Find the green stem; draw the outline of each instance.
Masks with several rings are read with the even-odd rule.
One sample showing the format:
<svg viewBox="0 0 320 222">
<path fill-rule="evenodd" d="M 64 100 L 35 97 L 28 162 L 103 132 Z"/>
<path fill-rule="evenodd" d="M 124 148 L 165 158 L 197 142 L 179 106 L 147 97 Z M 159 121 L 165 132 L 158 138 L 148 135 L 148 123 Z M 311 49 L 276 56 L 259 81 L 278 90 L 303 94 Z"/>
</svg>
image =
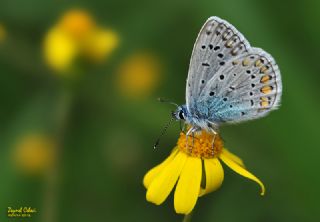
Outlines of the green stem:
<svg viewBox="0 0 320 222">
<path fill-rule="evenodd" d="M 184 222 L 190 222 L 192 218 L 193 211 L 188 214 L 184 216 L 183 221 Z"/>
<path fill-rule="evenodd" d="M 47 174 L 45 183 L 44 200 L 43 216 L 42 221 L 53 222 L 57 221 L 57 207 L 59 192 L 59 184 L 60 180 L 59 176 L 60 172 L 60 166 L 62 151 L 64 136 L 66 128 L 66 125 L 68 121 L 69 112 L 72 104 L 72 92 L 67 88 L 62 88 L 60 96 L 56 107 L 55 116 L 55 129 L 56 151 L 55 161 L 50 168 Z"/>
</svg>

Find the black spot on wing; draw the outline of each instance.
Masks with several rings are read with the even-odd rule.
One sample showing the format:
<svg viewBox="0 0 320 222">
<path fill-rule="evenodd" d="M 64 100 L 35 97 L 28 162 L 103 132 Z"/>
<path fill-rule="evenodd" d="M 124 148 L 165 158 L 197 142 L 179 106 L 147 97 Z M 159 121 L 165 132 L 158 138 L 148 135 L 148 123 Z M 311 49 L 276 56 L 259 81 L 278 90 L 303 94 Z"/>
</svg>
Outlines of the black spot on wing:
<svg viewBox="0 0 320 222">
<path fill-rule="evenodd" d="M 220 49 L 220 46 L 215 46 L 214 49 L 214 51 L 216 51 Z"/>
</svg>

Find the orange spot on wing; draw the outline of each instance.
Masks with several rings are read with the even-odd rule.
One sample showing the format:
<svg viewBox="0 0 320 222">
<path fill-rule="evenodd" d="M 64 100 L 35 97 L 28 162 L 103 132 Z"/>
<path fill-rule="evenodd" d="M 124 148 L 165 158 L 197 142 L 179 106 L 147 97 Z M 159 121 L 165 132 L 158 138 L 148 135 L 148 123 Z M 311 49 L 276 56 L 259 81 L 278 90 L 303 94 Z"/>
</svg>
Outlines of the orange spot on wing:
<svg viewBox="0 0 320 222">
<path fill-rule="evenodd" d="M 262 64 L 260 59 L 258 59 L 255 63 L 256 68 L 257 67 L 260 67 L 261 65 Z"/>
<path fill-rule="evenodd" d="M 249 64 L 249 59 L 247 58 L 245 58 L 242 63 L 244 67 L 245 66 L 248 66 Z"/>
<path fill-rule="evenodd" d="M 267 107 L 269 104 L 269 102 L 267 101 L 261 101 L 260 104 L 262 107 Z"/>
<path fill-rule="evenodd" d="M 273 88 L 272 86 L 266 86 L 262 87 L 260 91 L 265 94 L 267 94 L 271 92 Z"/>
<path fill-rule="evenodd" d="M 261 73 L 264 73 L 269 69 L 265 66 L 263 66 L 260 70 Z"/>
<path fill-rule="evenodd" d="M 270 80 L 271 80 L 272 77 L 270 75 L 266 75 L 262 77 L 260 81 L 262 83 L 266 83 Z"/>
</svg>

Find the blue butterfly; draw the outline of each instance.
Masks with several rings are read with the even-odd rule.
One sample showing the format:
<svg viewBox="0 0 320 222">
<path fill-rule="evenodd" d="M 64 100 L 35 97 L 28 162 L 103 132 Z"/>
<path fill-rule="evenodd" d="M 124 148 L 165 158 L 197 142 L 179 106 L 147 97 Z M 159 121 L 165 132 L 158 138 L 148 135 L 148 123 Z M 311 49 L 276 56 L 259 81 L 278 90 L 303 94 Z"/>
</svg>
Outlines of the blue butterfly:
<svg viewBox="0 0 320 222">
<path fill-rule="evenodd" d="M 202 130 L 205 130 L 216 135 L 220 125 L 224 124 L 235 123 L 261 118 L 279 106 L 282 90 L 282 86 L 280 72 L 278 67 L 271 55 L 259 48 L 251 47 L 249 43 L 241 33 L 232 25 L 226 21 L 217 17 L 210 17 L 203 26 L 196 40 L 193 50 L 190 63 L 186 87 L 186 104 L 178 107 L 173 114 L 173 118 L 177 120 L 183 120 L 191 126 L 186 135 Z"/>
</svg>

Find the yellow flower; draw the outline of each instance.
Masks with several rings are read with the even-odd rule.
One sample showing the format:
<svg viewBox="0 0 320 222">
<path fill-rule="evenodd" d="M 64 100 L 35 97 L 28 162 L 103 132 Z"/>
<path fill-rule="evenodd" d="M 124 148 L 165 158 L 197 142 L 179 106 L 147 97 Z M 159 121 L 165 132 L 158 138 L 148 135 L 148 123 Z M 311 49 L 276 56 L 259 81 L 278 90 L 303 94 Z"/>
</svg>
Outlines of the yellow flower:
<svg viewBox="0 0 320 222">
<path fill-rule="evenodd" d="M 17 168 L 24 173 L 31 175 L 43 173 L 45 171 L 52 165 L 55 158 L 55 145 L 53 141 L 49 138 L 45 136 L 37 134 L 31 134 L 33 135 L 28 135 L 21 139 L 16 145 L 13 155 L 13 160 Z"/>
<path fill-rule="evenodd" d="M 71 70 L 76 60 L 78 61 L 100 62 L 116 48 L 118 44 L 118 36 L 114 31 L 107 29 L 98 27 L 92 17 L 84 10 L 74 9 L 66 12 L 53 28 L 51 28 L 45 37 L 44 52 L 46 60 L 49 66 L 58 71 L 66 73 L 65 71 Z M 77 58 L 82 58 L 78 60 Z"/>
<path fill-rule="evenodd" d="M 70 67 L 73 62 L 78 51 L 77 45 L 76 44 L 71 37 L 64 32 L 60 29 L 56 28 L 51 29 L 46 36 L 44 44 L 44 48 L 45 56 L 46 59 L 48 64 L 53 68 L 59 71 L 65 71 Z"/>
<path fill-rule="evenodd" d="M 134 98 L 147 97 L 155 88 L 159 82 L 161 71 L 161 66 L 159 60 L 154 55 L 150 53 L 140 52 L 141 53 L 134 54 L 124 61 L 124 63 L 120 66 L 118 76 L 118 86 L 122 94 L 128 97 Z"/>
<path fill-rule="evenodd" d="M 224 178 L 224 172 L 220 160 L 235 172 L 256 182 L 261 186 L 261 195 L 265 194 L 265 188 L 262 182 L 256 177 L 245 169 L 245 167 L 241 159 L 233 154 L 223 147 L 223 142 L 218 134 L 215 138 L 214 143 L 212 146 L 213 136 L 203 131 L 194 137 L 194 139 L 190 135 L 186 141 L 186 135 L 181 132 L 177 145 L 173 150 L 168 158 L 163 162 L 150 170 L 144 177 L 143 183 L 147 190 L 146 199 L 151 202 L 158 205 L 164 202 L 176 184 L 174 196 L 174 207 L 176 212 L 182 214 L 189 214 L 194 207 L 199 197 L 208 193 L 214 191 L 220 187 Z"/>
</svg>

